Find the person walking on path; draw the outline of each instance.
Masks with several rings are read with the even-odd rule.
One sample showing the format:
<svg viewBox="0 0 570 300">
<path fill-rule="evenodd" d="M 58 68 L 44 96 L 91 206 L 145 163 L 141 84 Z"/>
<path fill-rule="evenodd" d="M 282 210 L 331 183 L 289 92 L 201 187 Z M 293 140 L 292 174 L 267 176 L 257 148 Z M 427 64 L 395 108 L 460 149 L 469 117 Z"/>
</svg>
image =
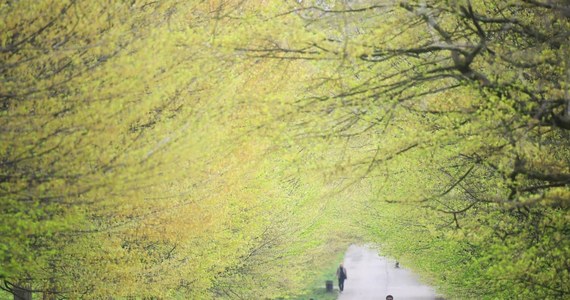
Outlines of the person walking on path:
<svg viewBox="0 0 570 300">
<path fill-rule="evenodd" d="M 336 275 L 338 279 L 338 284 L 340 292 L 342 292 L 344 289 L 344 282 L 347 278 L 347 273 L 346 269 L 343 265 L 342 262 L 339 266 L 339 267 L 336 272 Z"/>
</svg>

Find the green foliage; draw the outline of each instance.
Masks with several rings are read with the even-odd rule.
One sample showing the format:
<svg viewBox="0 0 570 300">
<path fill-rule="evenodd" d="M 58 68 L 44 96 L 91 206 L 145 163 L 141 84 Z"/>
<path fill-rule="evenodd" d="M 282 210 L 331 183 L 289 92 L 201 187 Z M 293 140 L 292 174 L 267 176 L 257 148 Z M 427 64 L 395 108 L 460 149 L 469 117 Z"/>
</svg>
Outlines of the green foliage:
<svg viewBox="0 0 570 300">
<path fill-rule="evenodd" d="M 370 1 L 211 1 L 195 2 L 4 1 L 0 6 L 0 80 L 0 165 L 0 277 L 3 289 L 28 288 L 49 298 L 157 297 L 162 298 L 285 298 L 301 294 L 305 287 L 348 239 L 365 238 L 380 242 L 387 252 L 419 271 L 446 294 L 460 298 L 567 297 L 569 244 L 568 209 L 570 170 L 569 135 L 569 36 L 568 5 L 563 1 L 399 1 L 387 4 Z"/>
<path fill-rule="evenodd" d="M 300 300 L 305 299 L 313 299 L 328 300 L 337 299 L 338 295 L 338 291 L 334 290 L 330 292 L 326 290 L 326 281 L 331 280 L 335 283 L 335 275 L 339 264 L 342 260 L 346 249 L 346 246 L 343 242 L 342 247 L 337 248 L 338 252 L 329 251 L 328 255 L 330 255 L 326 260 L 326 264 L 315 270 L 311 270 L 308 279 L 309 284 L 308 290 L 301 295 L 291 298 Z M 331 247 L 334 243 L 327 244 Z"/>
<path fill-rule="evenodd" d="M 155 297 L 232 298 L 239 294 L 247 298 L 282 297 L 302 289 L 308 270 L 322 264 L 330 250 L 325 245 L 338 231 L 330 230 L 327 211 L 335 206 L 321 204 L 325 182 L 294 167 L 313 162 L 279 133 L 286 128 L 277 118 L 288 113 L 290 96 L 301 93 L 298 86 L 308 74 L 291 81 L 275 70 L 307 72 L 311 66 L 242 60 L 230 45 L 235 42 L 234 28 L 244 29 L 255 5 L 224 2 L 190 3 L 110 3 L 26 1 L 2 4 L 2 84 L 1 91 L 2 157 L 0 230 L 3 242 L 0 251 L 2 288 L 11 292 L 24 287 L 49 298 Z M 227 14 L 238 14 L 245 19 L 226 18 Z M 263 30 L 263 23 L 256 23 L 256 32 Z"/>
<path fill-rule="evenodd" d="M 279 14 L 281 20 L 298 17 L 304 21 L 305 37 L 326 27 L 325 38 L 298 42 L 285 49 L 275 49 L 267 39 L 260 40 L 258 47 L 251 51 L 251 56 L 269 59 L 281 58 L 276 51 L 290 59 L 317 60 L 321 70 L 314 78 L 312 93 L 302 98 L 296 116 L 299 136 L 323 138 L 331 156 L 344 159 L 338 163 L 327 161 L 332 178 L 352 177 L 361 179 L 378 193 L 370 202 L 358 203 L 356 218 L 373 210 L 384 216 L 396 215 L 385 222 L 373 214 L 360 223 L 375 236 L 382 236 L 381 242 L 395 255 L 408 257 L 409 261 L 447 288 L 448 294 L 463 298 L 502 298 L 512 294 L 550 298 L 566 297 L 569 292 L 566 286 L 568 247 L 568 193 L 570 157 L 568 151 L 568 43 L 570 35 L 567 2 L 554 0 L 550 5 L 528 1 L 401 1 L 396 4 L 381 4 L 365 1 L 332 5 L 318 1 L 298 3 L 287 12 Z M 396 226 L 398 220 L 419 226 L 397 236 L 406 226 Z"/>
</svg>

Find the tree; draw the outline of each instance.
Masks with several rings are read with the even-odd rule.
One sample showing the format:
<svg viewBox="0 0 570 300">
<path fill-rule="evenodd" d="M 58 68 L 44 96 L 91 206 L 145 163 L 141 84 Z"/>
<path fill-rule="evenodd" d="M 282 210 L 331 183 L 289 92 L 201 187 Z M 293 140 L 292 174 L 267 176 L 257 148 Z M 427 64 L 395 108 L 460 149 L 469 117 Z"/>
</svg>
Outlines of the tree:
<svg viewBox="0 0 570 300">
<path fill-rule="evenodd" d="M 181 4 L 174 2 L 89 3 L 82 1 L 21 1 L 2 4 L 2 33 L 2 116 L 0 231 L 3 241 L 0 251 L 2 288 L 17 297 L 29 298 L 32 294 L 43 293 L 44 298 L 150 297 L 207 299 L 215 296 L 231 298 L 237 294 L 257 297 L 288 295 L 302 286 L 304 271 L 326 259 L 319 256 L 327 248 L 318 248 L 324 239 L 312 240 L 327 222 L 315 223 L 316 205 L 321 206 L 311 188 L 290 182 L 289 162 L 268 155 L 284 125 L 274 121 L 277 115 L 289 113 L 281 101 L 290 93 L 298 93 L 296 81 L 290 81 L 274 68 L 306 71 L 302 65 L 243 62 L 232 50 L 219 45 L 236 40 L 231 30 L 244 20 L 227 16 L 248 15 L 255 4 L 223 1 Z M 234 278 L 244 279 L 239 287 L 233 282 Z M 274 275 L 279 273 L 288 275 L 284 281 Z M 261 278 L 274 278 L 259 286 Z M 299 151 L 294 146 L 289 154 Z"/>
<path fill-rule="evenodd" d="M 461 240 L 460 253 L 466 253 L 463 270 L 473 270 L 473 283 L 483 295 L 503 295 L 507 293 L 532 296 L 563 297 L 569 293 L 564 283 L 568 278 L 563 257 L 568 257 L 568 226 L 564 220 L 568 215 L 569 156 L 568 149 L 568 43 L 570 31 L 567 2 L 563 1 L 407 1 L 372 3 L 364 1 L 337 3 L 321 1 L 292 2 L 287 11 L 275 15 L 283 23 L 295 18 L 304 23 L 304 37 L 277 44 L 278 38 L 261 40 L 246 52 L 250 57 L 283 60 L 320 60 L 318 64 L 324 69 L 316 85 L 315 96 L 303 97 L 297 115 L 306 119 L 299 131 L 301 135 L 343 139 L 351 149 L 359 149 L 344 166 L 362 178 L 403 180 L 398 192 L 383 193 L 381 199 L 392 202 L 413 203 L 417 206 L 438 212 L 424 223 L 438 223 L 437 217 L 446 220 L 433 235 Z M 498 277 L 507 278 L 488 285 L 488 280 Z M 326 29 L 325 37 L 311 34 Z M 426 188 L 414 186 L 412 182 L 421 182 Z M 522 258 L 513 263 L 512 255 Z"/>
<path fill-rule="evenodd" d="M 357 228 L 383 240 L 384 248 L 416 265 L 458 297 L 567 296 L 568 218 L 569 155 L 568 150 L 568 7 L 564 1 L 344 1 L 292 1 L 280 2 L 235 1 L 106 3 L 31 1 L 2 3 L 2 75 L 0 217 L 2 286 L 18 298 L 41 292 L 47 297 L 130 297 L 255 298 L 288 296 L 300 289 L 308 270 L 325 261 L 323 244 L 347 230 L 334 227 Z"/>
<path fill-rule="evenodd" d="M 105 247 L 111 245 L 116 248 L 117 239 L 101 237 L 100 232 L 109 234 L 117 228 L 131 223 L 156 205 L 139 200 L 141 187 L 170 180 L 174 174 L 172 166 L 180 155 L 164 149 L 185 139 L 185 119 L 191 114 L 180 100 L 193 94 L 200 84 L 185 77 L 195 69 L 184 72 L 176 68 L 189 59 L 182 57 L 150 65 L 150 58 L 171 57 L 176 34 L 162 35 L 167 24 L 162 21 L 177 8 L 171 3 L 125 3 L 114 5 L 73 1 L 54 2 L 21 1 L 2 4 L 2 99 L 2 125 L 1 226 L 3 245 L 0 254 L 2 265 L 0 276 L 7 290 L 22 289 L 50 294 L 76 295 L 93 293 L 90 276 L 108 272 L 96 261 L 131 263 Z M 188 102 L 187 107 L 197 109 L 197 105 Z M 148 47 L 159 43 L 165 47 Z M 155 28 L 150 24 L 161 24 Z"/>
</svg>

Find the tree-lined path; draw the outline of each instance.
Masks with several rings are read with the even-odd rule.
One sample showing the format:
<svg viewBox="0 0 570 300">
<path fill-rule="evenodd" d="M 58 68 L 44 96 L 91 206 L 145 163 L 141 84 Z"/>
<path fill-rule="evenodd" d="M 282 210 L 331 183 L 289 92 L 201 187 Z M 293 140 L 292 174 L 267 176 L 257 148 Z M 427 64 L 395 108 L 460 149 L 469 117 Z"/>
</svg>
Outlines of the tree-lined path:
<svg viewBox="0 0 570 300">
<path fill-rule="evenodd" d="M 344 261 L 344 266 L 347 268 L 348 278 L 345 283 L 345 287 L 344 292 L 340 294 L 338 300 L 349 300 L 384 299 L 389 294 L 393 295 L 395 300 L 412 299 L 437 299 L 434 289 L 421 283 L 413 273 L 407 270 L 400 268 L 395 268 L 394 262 L 378 255 L 376 250 L 371 249 L 367 247 L 352 245 L 347 251 Z"/>
<path fill-rule="evenodd" d="M 163 1 L 0 0 L 0 300 L 102 299 L 323 299 L 323 274 L 353 238 L 374 245 L 429 278 L 429 284 L 450 299 L 560 299 L 570 299 L 570 48 L 570 0 L 251 0 Z M 346 260 L 349 276 L 342 299 L 384 299 L 388 292 L 398 299 L 433 299 L 434 291 L 418 283 L 408 271 L 393 269 L 393 262 L 353 246 Z"/>
</svg>

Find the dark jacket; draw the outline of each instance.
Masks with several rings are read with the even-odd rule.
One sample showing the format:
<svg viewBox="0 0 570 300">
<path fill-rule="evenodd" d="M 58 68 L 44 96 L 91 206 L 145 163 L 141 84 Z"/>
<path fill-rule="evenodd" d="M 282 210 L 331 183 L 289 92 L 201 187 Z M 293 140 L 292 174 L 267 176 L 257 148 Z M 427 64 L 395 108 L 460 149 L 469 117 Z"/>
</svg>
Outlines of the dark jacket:
<svg viewBox="0 0 570 300">
<path fill-rule="evenodd" d="M 336 274 L 337 278 L 342 279 L 347 279 L 347 272 L 345 267 L 341 267 L 339 266 L 338 270 L 337 268 Z"/>
</svg>

